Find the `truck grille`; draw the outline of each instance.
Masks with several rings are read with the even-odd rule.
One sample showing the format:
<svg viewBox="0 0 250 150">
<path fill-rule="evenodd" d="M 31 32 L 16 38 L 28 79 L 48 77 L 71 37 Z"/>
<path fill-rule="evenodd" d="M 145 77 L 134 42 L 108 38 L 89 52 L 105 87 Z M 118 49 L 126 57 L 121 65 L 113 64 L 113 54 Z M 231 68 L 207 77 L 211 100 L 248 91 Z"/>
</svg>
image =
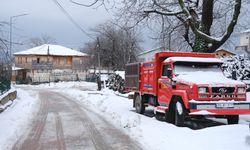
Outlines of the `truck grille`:
<svg viewBox="0 0 250 150">
<path fill-rule="evenodd" d="M 230 94 L 235 92 L 235 87 L 212 87 L 212 93 L 226 94 Z"/>
</svg>

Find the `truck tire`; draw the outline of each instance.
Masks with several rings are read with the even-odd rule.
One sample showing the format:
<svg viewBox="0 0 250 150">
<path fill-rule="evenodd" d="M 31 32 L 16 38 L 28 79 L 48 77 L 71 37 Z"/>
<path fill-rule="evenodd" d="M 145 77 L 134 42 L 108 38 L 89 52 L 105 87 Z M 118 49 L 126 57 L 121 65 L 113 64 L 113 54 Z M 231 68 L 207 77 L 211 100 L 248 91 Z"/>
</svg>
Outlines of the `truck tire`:
<svg viewBox="0 0 250 150">
<path fill-rule="evenodd" d="M 181 99 L 179 98 L 178 98 L 174 100 L 167 115 L 167 122 L 171 123 L 179 127 L 183 127 L 184 126 L 186 111 L 186 109 Z"/>
<path fill-rule="evenodd" d="M 138 93 L 135 98 L 135 104 L 136 112 L 140 114 L 144 114 L 145 110 L 145 106 L 142 100 L 140 95 Z"/>
<path fill-rule="evenodd" d="M 228 117 L 227 115 L 227 120 L 228 124 L 238 124 L 239 120 L 239 115 L 229 115 Z"/>
</svg>

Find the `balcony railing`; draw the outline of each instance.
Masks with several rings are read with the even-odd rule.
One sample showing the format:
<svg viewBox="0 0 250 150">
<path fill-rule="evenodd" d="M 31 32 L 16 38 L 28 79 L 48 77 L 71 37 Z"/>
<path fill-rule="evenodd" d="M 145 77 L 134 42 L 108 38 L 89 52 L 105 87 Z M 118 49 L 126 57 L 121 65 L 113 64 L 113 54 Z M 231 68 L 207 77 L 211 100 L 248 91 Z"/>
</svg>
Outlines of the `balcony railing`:
<svg viewBox="0 0 250 150">
<path fill-rule="evenodd" d="M 52 69 L 53 65 L 53 62 L 49 61 L 42 61 L 38 62 L 36 61 L 32 61 L 32 68 L 35 69 Z"/>
</svg>

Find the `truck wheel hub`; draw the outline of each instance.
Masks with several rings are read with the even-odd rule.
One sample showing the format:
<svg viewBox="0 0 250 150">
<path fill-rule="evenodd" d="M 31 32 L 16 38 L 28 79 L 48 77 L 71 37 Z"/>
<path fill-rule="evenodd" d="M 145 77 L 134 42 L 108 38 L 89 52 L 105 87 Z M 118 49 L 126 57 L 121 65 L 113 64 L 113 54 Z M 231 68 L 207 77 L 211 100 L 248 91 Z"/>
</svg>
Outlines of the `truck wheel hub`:
<svg viewBox="0 0 250 150">
<path fill-rule="evenodd" d="M 176 110 L 179 115 L 181 115 L 183 112 L 182 104 L 179 102 L 177 102 L 176 105 Z"/>
</svg>

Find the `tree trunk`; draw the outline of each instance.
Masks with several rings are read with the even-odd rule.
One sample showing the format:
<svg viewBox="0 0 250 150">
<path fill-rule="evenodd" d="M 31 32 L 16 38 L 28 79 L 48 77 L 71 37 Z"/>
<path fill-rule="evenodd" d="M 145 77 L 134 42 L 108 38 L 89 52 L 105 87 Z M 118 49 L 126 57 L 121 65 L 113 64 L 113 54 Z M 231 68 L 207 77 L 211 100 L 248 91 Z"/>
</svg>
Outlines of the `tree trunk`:
<svg viewBox="0 0 250 150">
<path fill-rule="evenodd" d="M 199 25 L 199 30 L 208 35 L 210 35 L 210 31 L 213 21 L 213 10 L 214 0 L 203 0 L 202 9 L 202 16 L 201 21 Z M 194 44 L 193 49 L 194 52 L 200 52 L 211 53 L 210 45 L 205 39 L 198 35 L 196 35 Z"/>
</svg>

